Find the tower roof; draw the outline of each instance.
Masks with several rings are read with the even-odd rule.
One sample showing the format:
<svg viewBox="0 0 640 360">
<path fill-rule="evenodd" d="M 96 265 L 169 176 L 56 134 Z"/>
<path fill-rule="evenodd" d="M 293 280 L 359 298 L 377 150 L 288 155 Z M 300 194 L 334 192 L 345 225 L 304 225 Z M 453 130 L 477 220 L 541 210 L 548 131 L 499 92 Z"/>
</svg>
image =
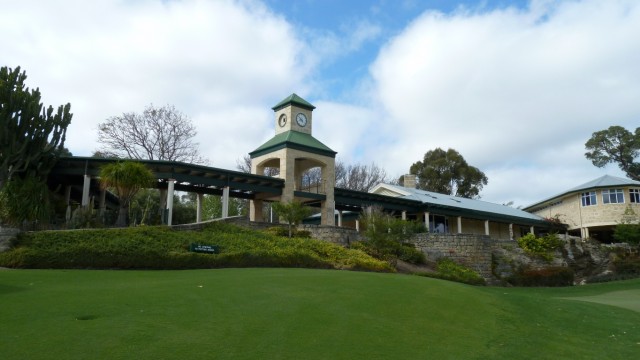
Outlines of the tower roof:
<svg viewBox="0 0 640 360">
<path fill-rule="evenodd" d="M 332 150 L 321 142 L 308 134 L 295 131 L 287 131 L 277 135 L 265 143 L 255 150 L 249 153 L 250 157 L 253 158 L 284 148 L 291 148 L 310 152 L 335 158 L 336 152 Z"/>
<path fill-rule="evenodd" d="M 292 94 L 281 101 L 272 108 L 275 112 L 289 105 L 296 105 L 299 107 L 312 111 L 316 107 L 311 104 L 293 92 Z"/>
</svg>

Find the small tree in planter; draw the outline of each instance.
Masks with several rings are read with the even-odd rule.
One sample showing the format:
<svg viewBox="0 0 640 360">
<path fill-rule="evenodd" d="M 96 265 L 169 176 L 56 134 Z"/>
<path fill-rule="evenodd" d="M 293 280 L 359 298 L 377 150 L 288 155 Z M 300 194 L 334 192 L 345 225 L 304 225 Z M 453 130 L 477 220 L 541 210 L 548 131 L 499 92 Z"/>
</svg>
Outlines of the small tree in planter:
<svg viewBox="0 0 640 360">
<path fill-rule="evenodd" d="M 311 214 L 311 210 L 307 207 L 301 203 L 297 201 L 292 201 L 288 203 L 277 202 L 279 203 L 273 203 L 273 209 L 279 217 L 283 220 L 288 223 L 289 234 L 289 238 L 293 237 L 292 236 L 292 232 L 293 226 L 300 224 L 303 219 L 307 217 Z"/>
<path fill-rule="evenodd" d="M 121 227 L 127 226 L 127 217 L 130 203 L 134 196 L 143 188 L 151 185 L 154 179 L 154 175 L 144 164 L 131 161 L 123 161 L 108 164 L 102 167 L 100 171 L 100 180 L 103 187 L 113 189 L 118 196 L 120 201 L 120 206 L 116 226 Z"/>
</svg>

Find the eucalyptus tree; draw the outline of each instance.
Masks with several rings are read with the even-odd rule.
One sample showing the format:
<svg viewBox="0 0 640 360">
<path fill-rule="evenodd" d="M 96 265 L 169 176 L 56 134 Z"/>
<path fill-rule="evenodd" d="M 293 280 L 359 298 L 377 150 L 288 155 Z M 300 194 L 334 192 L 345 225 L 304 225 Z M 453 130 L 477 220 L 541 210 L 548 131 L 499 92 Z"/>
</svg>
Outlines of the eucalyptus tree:
<svg viewBox="0 0 640 360">
<path fill-rule="evenodd" d="M 436 148 L 425 153 L 423 160 L 412 164 L 410 168 L 410 174 L 417 175 L 417 188 L 425 190 L 440 193 L 469 198 L 479 198 L 479 194 L 483 187 L 488 183 L 488 179 L 484 173 L 477 168 L 469 165 L 459 152 L 453 149 L 444 150 L 440 148 Z"/>
<path fill-rule="evenodd" d="M 616 163 L 626 174 L 631 179 L 640 181 L 640 164 L 637 160 L 640 155 L 640 127 L 636 128 L 634 133 L 620 126 L 610 126 L 608 129 L 594 132 L 589 140 L 585 144 L 586 149 L 588 150 L 585 154 L 586 158 L 591 161 L 596 167 L 603 167 L 609 163 Z"/>
</svg>

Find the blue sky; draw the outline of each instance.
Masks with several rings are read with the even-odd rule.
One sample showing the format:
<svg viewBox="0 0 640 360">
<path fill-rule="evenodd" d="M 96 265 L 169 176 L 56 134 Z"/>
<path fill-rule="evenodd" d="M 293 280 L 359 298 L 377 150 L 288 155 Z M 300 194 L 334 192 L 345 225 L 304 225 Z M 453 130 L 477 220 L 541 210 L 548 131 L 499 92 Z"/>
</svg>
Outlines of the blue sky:
<svg viewBox="0 0 640 360">
<path fill-rule="evenodd" d="M 615 166 L 597 169 L 584 156 L 584 144 L 593 132 L 617 125 L 633 130 L 640 125 L 640 2 L 635 0 L 430 1 L 408 0 L 308 0 L 292 1 L 270 0 L 50 0 L 0 0 L 0 31 L 4 39 L 0 65 L 21 66 L 28 73 L 27 85 L 41 88 L 45 104 L 59 105 L 70 101 L 74 115 L 65 144 L 76 155 L 91 155 L 97 148 L 97 125 L 112 116 L 142 111 L 145 106 L 171 104 L 191 118 L 198 129 L 197 142 L 212 166 L 235 170 L 236 161 L 274 135 L 273 105 L 294 92 L 314 104 L 313 122 L 314 136 L 339 153 L 337 158 L 346 163 L 376 163 L 394 177 L 403 174 L 428 151 L 437 147 L 457 149 L 470 164 L 483 170 L 490 180 L 481 194 L 483 200 L 525 206 L 606 174 L 624 176 Z"/>
</svg>

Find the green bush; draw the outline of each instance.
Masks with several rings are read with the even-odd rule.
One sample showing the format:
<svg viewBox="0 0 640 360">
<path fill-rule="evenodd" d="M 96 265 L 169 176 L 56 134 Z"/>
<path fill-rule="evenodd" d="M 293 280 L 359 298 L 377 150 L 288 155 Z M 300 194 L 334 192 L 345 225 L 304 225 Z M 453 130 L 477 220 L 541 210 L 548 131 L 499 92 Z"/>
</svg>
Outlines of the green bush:
<svg viewBox="0 0 640 360">
<path fill-rule="evenodd" d="M 361 251 L 344 248 L 335 244 L 307 238 L 285 238 L 249 230 L 221 222 L 211 224 L 201 231 L 178 231 L 162 226 L 110 229 L 100 229 L 65 231 L 46 231 L 20 234 L 13 249 L 0 254 L 0 266 L 23 268 L 165 269 L 219 268 L 224 267 L 309 267 L 391 272 L 395 271 L 387 263 L 373 258 Z M 219 246 L 220 254 L 205 254 L 189 252 L 190 243 Z"/>
<path fill-rule="evenodd" d="M 439 278 L 474 285 L 485 285 L 485 280 L 477 272 L 461 265 L 448 258 L 442 258 L 437 262 L 436 273 Z"/>
<path fill-rule="evenodd" d="M 528 253 L 535 256 L 538 256 L 548 261 L 552 259 L 554 251 L 561 248 L 563 244 L 562 240 L 555 234 L 548 234 L 542 237 L 537 237 L 533 234 L 530 233 L 523 236 L 518 239 L 518 245 Z"/>
<path fill-rule="evenodd" d="M 632 275 L 636 276 L 640 276 L 640 257 L 637 255 L 631 255 L 627 256 L 619 257 L 614 260 L 614 265 L 616 274 Z"/>
<path fill-rule="evenodd" d="M 556 267 L 550 267 L 539 269 L 535 269 L 525 268 L 521 269 L 515 274 L 507 280 L 511 285 L 532 287 L 537 286 L 551 287 L 566 286 L 571 286 L 574 282 L 574 272 L 571 268 L 558 266 Z"/>
<path fill-rule="evenodd" d="M 265 233 L 275 236 L 284 237 L 289 237 L 289 229 L 285 227 L 279 226 L 274 226 L 264 230 Z M 292 231 L 292 237 L 305 238 L 311 238 L 311 232 L 306 230 L 299 230 L 293 226 Z"/>
<path fill-rule="evenodd" d="M 623 243 L 627 243 L 631 245 L 636 245 L 640 244 L 640 224 L 619 224 L 615 227 L 613 236 L 616 241 Z"/>
</svg>

